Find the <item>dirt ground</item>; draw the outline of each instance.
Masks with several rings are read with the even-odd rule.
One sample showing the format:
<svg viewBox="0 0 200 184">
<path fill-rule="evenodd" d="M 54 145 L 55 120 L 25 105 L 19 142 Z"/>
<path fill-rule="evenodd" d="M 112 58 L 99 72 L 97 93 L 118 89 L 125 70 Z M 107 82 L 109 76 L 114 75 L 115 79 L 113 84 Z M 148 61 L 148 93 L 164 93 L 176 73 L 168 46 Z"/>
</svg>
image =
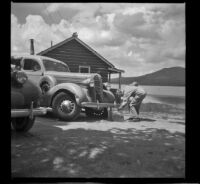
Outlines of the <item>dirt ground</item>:
<svg viewBox="0 0 200 184">
<path fill-rule="evenodd" d="M 139 178 L 150 177 L 185 177 L 185 123 L 176 116 L 173 120 L 163 115 L 155 116 L 143 113 L 143 118 L 140 123 L 124 121 L 122 122 L 92 119 L 87 117 L 83 114 L 74 122 L 64 122 L 48 116 L 40 117 L 36 117 L 36 122 L 31 130 L 25 134 L 21 134 L 11 131 L 11 159 L 12 177 L 73 177 L 77 178 L 81 177 L 85 178 L 98 177 L 96 178 L 122 177 L 135 177 Z"/>
</svg>

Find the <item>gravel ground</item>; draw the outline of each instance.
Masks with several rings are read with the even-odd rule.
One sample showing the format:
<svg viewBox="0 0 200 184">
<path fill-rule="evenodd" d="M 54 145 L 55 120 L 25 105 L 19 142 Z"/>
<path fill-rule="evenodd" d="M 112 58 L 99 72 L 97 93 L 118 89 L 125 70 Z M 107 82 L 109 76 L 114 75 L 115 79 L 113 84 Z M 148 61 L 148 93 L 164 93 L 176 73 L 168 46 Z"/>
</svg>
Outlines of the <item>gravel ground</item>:
<svg viewBox="0 0 200 184">
<path fill-rule="evenodd" d="M 36 122 L 31 130 L 25 134 L 21 134 L 11 131 L 11 159 L 12 177 L 73 177 L 77 178 L 81 177 L 86 178 L 90 177 L 107 178 L 111 177 L 120 178 L 135 177 L 139 178 L 150 177 L 185 177 L 185 128 L 184 119 L 177 115 L 167 116 L 164 114 L 146 113 L 142 113 L 142 121 L 138 122 L 97 120 L 88 118 L 83 114 L 74 122 L 64 122 L 48 116 L 41 117 L 37 117 Z"/>
</svg>

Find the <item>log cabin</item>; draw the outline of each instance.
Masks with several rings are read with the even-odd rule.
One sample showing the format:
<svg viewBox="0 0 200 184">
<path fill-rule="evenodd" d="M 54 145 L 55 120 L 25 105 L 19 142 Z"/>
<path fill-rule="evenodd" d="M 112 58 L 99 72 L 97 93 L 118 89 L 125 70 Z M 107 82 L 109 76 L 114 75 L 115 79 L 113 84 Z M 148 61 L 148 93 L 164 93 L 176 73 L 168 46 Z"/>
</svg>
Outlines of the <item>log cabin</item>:
<svg viewBox="0 0 200 184">
<path fill-rule="evenodd" d="M 37 55 L 40 55 L 49 57 L 57 59 L 61 61 L 62 61 L 68 65 L 71 72 L 90 73 L 99 73 L 102 77 L 104 83 L 106 82 L 110 82 L 111 76 L 111 74 L 115 74 L 118 73 L 119 75 L 119 88 L 121 88 L 121 84 L 120 80 L 121 78 L 121 74 L 125 71 L 115 68 L 115 66 L 102 56 L 93 49 L 88 45 L 78 38 L 77 32 L 73 33 L 71 37 L 57 44 L 52 46 L 52 42 L 50 47 L 45 50 L 38 53 Z"/>
</svg>

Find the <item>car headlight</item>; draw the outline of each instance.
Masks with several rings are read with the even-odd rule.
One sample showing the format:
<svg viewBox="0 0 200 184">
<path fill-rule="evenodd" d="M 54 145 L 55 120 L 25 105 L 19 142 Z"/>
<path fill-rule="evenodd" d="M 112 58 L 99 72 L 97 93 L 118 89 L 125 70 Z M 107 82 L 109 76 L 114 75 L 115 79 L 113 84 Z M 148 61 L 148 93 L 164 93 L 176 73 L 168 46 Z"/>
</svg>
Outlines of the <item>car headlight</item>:
<svg viewBox="0 0 200 184">
<path fill-rule="evenodd" d="M 85 80 L 84 79 L 83 83 L 90 86 L 90 87 L 94 87 L 95 86 L 94 81 L 94 79 L 90 78 L 89 78 Z"/>
<path fill-rule="evenodd" d="M 110 90 L 111 88 L 111 84 L 107 82 L 108 83 L 104 83 L 105 86 L 107 90 Z"/>
<path fill-rule="evenodd" d="M 92 79 L 89 84 L 90 87 L 94 87 L 95 85 L 94 86 L 94 81 Z"/>
<path fill-rule="evenodd" d="M 18 83 L 23 84 L 27 81 L 28 77 L 27 76 L 24 72 L 20 71 L 17 71 L 15 75 L 15 78 Z"/>
</svg>

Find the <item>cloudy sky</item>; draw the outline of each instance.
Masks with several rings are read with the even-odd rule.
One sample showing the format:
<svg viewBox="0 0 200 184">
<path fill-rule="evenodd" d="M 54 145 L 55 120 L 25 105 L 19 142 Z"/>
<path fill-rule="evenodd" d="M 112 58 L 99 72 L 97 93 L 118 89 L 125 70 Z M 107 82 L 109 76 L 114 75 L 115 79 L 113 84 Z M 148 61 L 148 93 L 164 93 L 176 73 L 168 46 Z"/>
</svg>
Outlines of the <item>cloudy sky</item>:
<svg viewBox="0 0 200 184">
<path fill-rule="evenodd" d="M 35 52 L 37 53 L 49 47 L 52 39 L 53 45 L 71 36 L 73 32 L 77 32 L 80 39 L 87 44 L 112 63 L 117 68 L 125 70 L 124 76 L 137 76 L 145 74 L 167 67 L 180 66 L 185 67 L 185 3 L 173 4 L 125 3 L 11 3 L 11 54 L 22 53 L 29 53 L 29 38 L 35 38 Z"/>
</svg>

